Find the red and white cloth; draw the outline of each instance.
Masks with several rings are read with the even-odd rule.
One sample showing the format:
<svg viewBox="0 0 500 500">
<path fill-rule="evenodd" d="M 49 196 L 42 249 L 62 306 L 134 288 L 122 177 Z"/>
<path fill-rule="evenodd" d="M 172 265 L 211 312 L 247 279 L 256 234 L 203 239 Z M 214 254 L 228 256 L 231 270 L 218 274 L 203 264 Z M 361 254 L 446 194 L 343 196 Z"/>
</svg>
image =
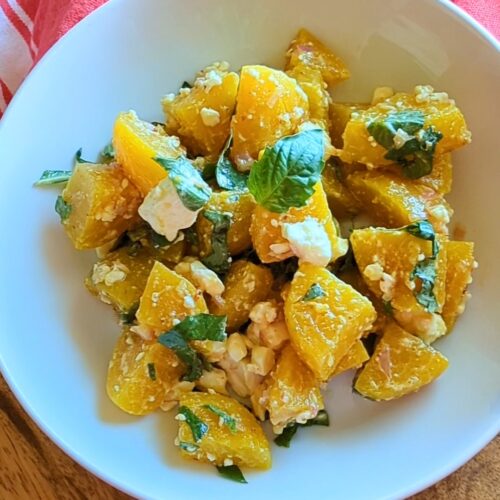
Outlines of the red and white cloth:
<svg viewBox="0 0 500 500">
<path fill-rule="evenodd" d="M 51 46 L 67 31 L 87 15 L 108 0 L 0 0 L 0 117 L 20 84 L 31 69 Z M 467 11 L 495 35 L 500 39 L 500 0 L 453 0 L 457 5 Z"/>
</svg>

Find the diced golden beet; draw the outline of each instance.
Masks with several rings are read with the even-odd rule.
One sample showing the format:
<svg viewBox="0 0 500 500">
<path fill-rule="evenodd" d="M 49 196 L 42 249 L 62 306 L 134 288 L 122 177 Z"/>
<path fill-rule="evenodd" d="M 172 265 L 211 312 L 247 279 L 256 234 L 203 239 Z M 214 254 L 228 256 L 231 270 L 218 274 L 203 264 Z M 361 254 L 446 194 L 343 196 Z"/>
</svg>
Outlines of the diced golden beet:
<svg viewBox="0 0 500 500">
<path fill-rule="evenodd" d="M 451 151 L 469 143 L 471 139 L 471 135 L 467 128 L 463 115 L 451 100 L 417 102 L 418 94 L 398 93 L 382 102 L 365 110 L 358 111 L 347 124 L 343 134 L 343 149 L 340 156 L 345 161 L 349 163 L 358 162 L 374 166 L 388 165 L 393 162 L 383 157 L 388 152 L 384 147 L 370 140 L 370 134 L 367 128 L 370 121 L 384 119 L 391 113 L 412 110 L 419 110 L 424 114 L 425 118 L 424 128 L 432 127 L 443 135 L 442 139 L 436 144 L 435 157 Z"/>
<path fill-rule="evenodd" d="M 143 293 L 140 300 L 140 305 L 136 315 L 139 323 L 149 328 L 164 331 L 171 329 L 177 321 L 181 321 L 188 316 L 208 312 L 202 292 L 196 289 L 188 280 L 156 261 L 150 273 Z"/>
<path fill-rule="evenodd" d="M 456 320 L 463 312 L 468 295 L 466 292 L 468 286 L 472 281 L 472 271 L 475 265 L 474 256 L 474 243 L 470 242 L 454 241 L 445 242 L 447 254 L 446 291 L 446 297 L 442 313 L 443 318 L 449 332 L 453 327 Z"/>
<path fill-rule="evenodd" d="M 194 438 L 192 430 L 186 420 L 179 420 L 179 430 L 178 437 L 181 454 L 185 458 L 221 466 L 230 461 L 236 465 L 260 469 L 268 469 L 271 465 L 271 456 L 269 443 L 260 425 L 252 414 L 241 404 L 233 398 L 224 395 L 195 392 L 191 392 L 182 396 L 180 400 L 180 409 L 186 408 L 208 427 L 207 431 L 198 441 Z M 228 423 L 224 423 L 221 416 L 216 412 L 223 412 L 227 417 Z"/>
<path fill-rule="evenodd" d="M 240 170 L 249 170 L 254 160 L 256 160 L 260 151 L 283 137 L 297 132 L 300 124 L 308 119 L 309 112 L 307 97 L 296 81 L 281 71 L 264 66 L 255 65 L 242 67 L 237 98 L 236 112 L 232 122 L 233 142 L 231 150 L 231 157 Z"/>
<path fill-rule="evenodd" d="M 325 130 L 329 131 L 329 106 L 331 98 L 327 90 L 327 86 L 319 70 L 309 67 L 303 63 L 299 63 L 293 68 L 288 70 L 287 74 L 291 77 L 297 80 L 298 83 L 307 96 L 309 105 L 309 115 L 310 119 L 321 126 Z"/>
<path fill-rule="evenodd" d="M 360 212 L 362 208 L 357 200 L 345 185 L 343 180 L 345 176 L 341 165 L 335 165 L 332 158 L 325 166 L 322 175 L 322 184 L 330 207 L 334 216 L 339 218 L 353 216 Z"/>
<path fill-rule="evenodd" d="M 366 350 L 362 341 L 358 339 L 352 346 L 344 357 L 340 361 L 335 371 L 334 376 L 338 375 L 346 371 L 354 368 L 358 368 L 370 358 Z"/>
<path fill-rule="evenodd" d="M 228 248 L 231 255 L 237 255 L 251 247 L 252 243 L 249 229 L 252 218 L 252 214 L 256 205 L 252 195 L 248 192 L 223 191 L 213 193 L 209 201 L 205 207 L 205 210 L 211 210 L 219 212 L 223 212 L 231 215 L 231 221 L 227 236 Z M 209 220 L 204 217 L 202 211 L 197 218 L 196 228 L 199 242 L 200 256 L 205 257 L 211 253 L 211 245 L 213 225 Z"/>
<path fill-rule="evenodd" d="M 390 323 L 387 327 L 377 345 L 373 355 L 358 375 L 353 388 L 363 396 L 376 401 L 395 399 L 417 390 L 433 381 L 443 373 L 448 365 L 447 359 L 440 353 L 426 344 L 420 339 L 405 331 L 394 323 Z"/>
<path fill-rule="evenodd" d="M 62 222 L 66 232 L 76 249 L 89 249 L 99 247 L 114 240 L 138 221 L 137 210 L 142 200 L 139 192 L 124 174 L 122 168 L 116 163 L 105 165 L 78 162 L 62 194 L 63 201 L 70 207 L 69 214 Z"/>
<path fill-rule="evenodd" d="M 94 265 L 91 273 L 86 279 L 85 283 L 90 292 L 98 296 L 103 302 L 112 304 L 119 312 L 127 314 L 138 308 L 140 298 L 146 285 L 147 280 L 155 261 L 148 249 L 141 248 L 131 255 L 130 247 L 124 247 L 110 253 Z"/>
<path fill-rule="evenodd" d="M 235 331 L 249 319 L 249 314 L 254 305 L 265 300 L 270 292 L 273 281 L 273 277 L 271 271 L 266 267 L 257 265 L 245 260 L 238 260 L 232 264 L 224 281 L 225 290 L 222 296 L 222 301 L 211 299 L 209 303 L 210 313 L 218 315 L 227 315 L 227 330 L 230 332 Z"/>
<path fill-rule="evenodd" d="M 446 153 L 435 157 L 431 173 L 413 181 L 413 183 L 421 184 L 430 188 L 440 195 L 448 194 L 451 190 L 453 177 L 453 169 L 450 153 Z M 396 175 L 405 179 L 402 173 L 401 165 L 393 164 L 384 168 Z"/>
<path fill-rule="evenodd" d="M 128 413 L 135 415 L 144 415 L 155 410 L 162 404 L 164 396 L 177 383 L 184 370 L 182 364 L 171 350 L 164 347 L 158 343 L 148 343 L 135 333 L 126 330 L 121 335 L 116 345 L 109 365 L 107 379 L 107 393 L 111 400 L 121 409 Z"/>
<path fill-rule="evenodd" d="M 182 88 L 177 96 L 170 94 L 161 101 L 166 117 L 166 132 L 178 136 L 191 154 L 216 158 L 220 153 L 229 135 L 230 129 L 230 121 L 234 111 L 239 79 L 238 75 L 232 72 L 228 73 L 225 65 L 221 63 L 216 63 L 202 70 L 196 79 L 192 88 Z"/>
<path fill-rule="evenodd" d="M 347 124 L 351 118 L 352 114 L 360 110 L 365 110 L 370 106 L 369 104 L 355 103 L 339 103 L 331 102 L 329 111 L 330 125 L 330 133 L 332 144 L 338 148 L 343 148 L 343 134 Z"/>
<path fill-rule="evenodd" d="M 293 279 L 290 290 L 285 301 L 285 317 L 292 344 L 301 358 L 321 381 L 328 380 L 334 373 L 342 359 L 349 351 L 355 342 L 360 339 L 376 319 L 376 312 L 369 300 L 361 295 L 349 285 L 338 279 L 326 269 L 308 264 L 301 264 Z M 313 285 L 319 285 L 324 294 L 312 300 L 302 300 Z"/>
<path fill-rule="evenodd" d="M 155 157 L 170 158 L 176 158 L 182 155 L 184 151 L 177 137 L 165 135 L 160 128 L 139 119 L 134 111 L 120 113 L 114 125 L 113 142 L 117 160 L 122 166 L 127 176 L 139 189 L 144 196 L 163 179 L 167 177 L 167 171 L 155 161 Z"/>
<path fill-rule="evenodd" d="M 323 226 L 331 243 L 332 251 L 332 261 L 345 254 L 348 248 L 345 240 L 340 237 L 334 222 L 321 181 L 315 187 L 315 191 L 303 208 L 292 208 L 283 214 L 274 213 L 259 205 L 255 208 L 250 229 L 253 245 L 261 261 L 265 263 L 276 262 L 289 258 L 293 253 L 288 242 L 282 234 L 283 224 L 302 222 L 309 218 L 313 218 Z"/>
<path fill-rule="evenodd" d="M 315 418 L 319 410 L 324 408 L 323 400 L 317 380 L 312 372 L 302 361 L 291 346 L 287 345 L 283 350 L 273 371 L 263 383 L 263 390 L 256 393 L 256 398 L 252 397 L 252 403 L 257 414 L 262 414 L 261 407 L 269 412 L 269 418 L 275 433 L 280 434 L 287 425 L 293 423 L 304 423 L 308 420 Z"/>
<path fill-rule="evenodd" d="M 451 208 L 443 198 L 431 188 L 419 183 L 388 172 L 375 171 L 357 171 L 347 176 L 345 180 L 347 186 L 351 192 L 357 199 L 359 204 L 375 219 L 377 223 L 386 227 L 395 228 L 408 225 L 419 220 L 428 219 L 433 225 L 435 230 L 443 234 L 449 233 L 447 227 L 453 212 Z"/>
<path fill-rule="evenodd" d="M 342 59 L 336 55 L 318 39 L 305 29 L 300 29 L 287 52 L 288 59 L 286 69 L 293 68 L 302 63 L 306 66 L 320 71 L 325 81 L 330 85 L 334 85 L 350 77 L 350 73 Z"/>
</svg>

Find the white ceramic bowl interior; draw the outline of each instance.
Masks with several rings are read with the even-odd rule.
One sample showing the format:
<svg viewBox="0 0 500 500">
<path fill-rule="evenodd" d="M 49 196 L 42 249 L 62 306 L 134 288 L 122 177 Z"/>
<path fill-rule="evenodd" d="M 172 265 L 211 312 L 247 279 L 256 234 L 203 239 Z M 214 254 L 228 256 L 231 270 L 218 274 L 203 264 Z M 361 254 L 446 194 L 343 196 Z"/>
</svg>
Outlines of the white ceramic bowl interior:
<svg viewBox="0 0 500 500">
<path fill-rule="evenodd" d="M 432 0 L 352 0 L 348 1 L 207 0 L 113 0 L 77 26 L 51 50 L 23 85 L 0 125 L 0 233 L 3 239 L 0 267 L 0 356 L 2 371 L 21 402 L 38 423 L 64 450 L 100 477 L 137 496 L 152 498 L 256 499 L 273 497 L 359 499 L 401 497 L 419 490 L 456 469 L 499 431 L 500 400 L 499 224 L 500 215 L 498 133 L 500 70 L 498 46 L 458 11 Z M 450 93 L 462 109 L 473 132 L 473 145 L 455 154 L 455 181 L 451 202 L 456 210 L 455 219 L 477 245 L 478 268 L 472 289 L 473 298 L 453 334 L 435 345 L 450 358 L 450 368 L 435 384 L 410 397 L 390 403 L 373 403 L 351 393 L 351 374 L 336 379 L 328 388 L 328 407 L 332 423 L 330 428 L 314 428 L 300 433 L 289 449 L 273 447 L 274 469 L 265 473 L 247 473 L 248 486 L 221 480 L 211 468 L 182 462 L 173 446 L 175 427 L 172 414 L 159 413 L 142 419 L 125 415 L 106 398 L 104 386 L 107 363 L 119 330 L 111 310 L 89 295 L 82 283 L 95 255 L 73 251 L 53 209 L 56 191 L 31 188 L 33 182 L 45 168 L 69 168 L 74 152 L 82 146 L 86 157 L 93 158 L 109 139 L 116 113 L 133 108 L 145 119 L 162 119 L 159 97 L 176 89 L 210 61 L 229 60 L 236 69 L 245 63 L 283 64 L 285 49 L 298 27 L 306 27 L 330 44 L 348 62 L 353 78 L 334 91 L 335 100 L 367 101 L 376 85 L 390 85 L 403 91 L 425 82 Z"/>
</svg>

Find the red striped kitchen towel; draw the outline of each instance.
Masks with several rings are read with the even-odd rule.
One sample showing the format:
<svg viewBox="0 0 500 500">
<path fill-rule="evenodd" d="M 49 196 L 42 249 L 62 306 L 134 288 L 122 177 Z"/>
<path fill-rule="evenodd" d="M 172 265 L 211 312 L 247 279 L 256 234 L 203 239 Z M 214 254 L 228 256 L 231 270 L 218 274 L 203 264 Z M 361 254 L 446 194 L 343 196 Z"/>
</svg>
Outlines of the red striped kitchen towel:
<svg viewBox="0 0 500 500">
<path fill-rule="evenodd" d="M 67 31 L 83 18 L 108 0 L 0 0 L 0 118 L 8 103 L 26 75 L 49 48 Z M 500 39 L 500 0 L 454 0 L 455 3 L 467 11 L 493 33 L 496 37 Z"/>
</svg>

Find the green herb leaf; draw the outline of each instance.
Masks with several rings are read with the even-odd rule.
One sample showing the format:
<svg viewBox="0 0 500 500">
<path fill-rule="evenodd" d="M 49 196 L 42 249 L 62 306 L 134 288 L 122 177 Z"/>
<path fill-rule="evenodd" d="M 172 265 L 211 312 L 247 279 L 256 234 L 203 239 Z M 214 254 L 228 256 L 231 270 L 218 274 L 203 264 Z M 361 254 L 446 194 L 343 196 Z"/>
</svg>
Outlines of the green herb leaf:
<svg viewBox="0 0 500 500">
<path fill-rule="evenodd" d="M 324 164 L 324 132 L 320 129 L 311 129 L 280 139 L 275 145 L 266 148 L 261 159 L 253 163 L 248 182 L 248 187 L 258 204 L 273 212 L 280 213 L 286 212 L 292 207 L 303 207 L 314 191 L 314 186 L 319 180 Z"/>
<path fill-rule="evenodd" d="M 68 181 L 72 175 L 72 171 L 52 170 L 45 170 L 42 174 L 38 181 L 34 182 L 34 186 L 41 186 L 54 185 L 64 183 Z"/>
<path fill-rule="evenodd" d="M 207 163 L 204 167 L 202 172 L 201 174 L 203 179 L 208 182 L 214 179 L 217 165 L 213 163 Z"/>
<path fill-rule="evenodd" d="M 192 86 L 189 82 L 185 81 L 184 81 L 181 86 L 181 88 L 187 88 L 191 89 L 192 87 Z"/>
<path fill-rule="evenodd" d="M 185 416 L 185 421 L 190 428 L 195 442 L 199 442 L 209 430 L 208 425 L 196 416 L 188 407 L 184 406 L 180 406 L 178 410 L 178 414 Z"/>
<path fill-rule="evenodd" d="M 227 337 L 226 332 L 227 316 L 220 316 L 203 313 L 192 315 L 193 316 L 188 316 L 174 327 L 173 329 L 181 333 L 185 340 L 202 340 L 225 341 Z"/>
<path fill-rule="evenodd" d="M 55 206 L 55 210 L 58 214 L 60 217 L 61 222 L 64 222 L 69 216 L 72 210 L 72 206 L 64 200 L 62 196 L 60 195 L 59 195 L 56 200 Z"/>
<path fill-rule="evenodd" d="M 82 148 L 79 148 L 75 154 L 75 163 L 93 163 L 82 158 Z"/>
<path fill-rule="evenodd" d="M 137 302 L 127 311 L 122 311 L 119 316 L 120 316 L 120 323 L 123 325 L 129 325 L 133 324 L 136 318 L 136 313 L 139 307 L 139 302 Z"/>
<path fill-rule="evenodd" d="M 293 277 L 298 268 L 298 260 L 296 257 L 292 257 L 279 262 L 269 264 L 268 266 L 272 272 L 274 280 L 272 288 L 275 290 L 281 291 L 284 284 L 292 280 Z"/>
<path fill-rule="evenodd" d="M 394 146 L 394 137 L 400 128 L 409 135 L 413 135 L 423 128 L 425 121 L 425 116 L 421 111 L 415 110 L 409 110 L 392 113 L 383 118 L 371 121 L 367 127 L 368 131 L 379 145 L 390 151 Z"/>
<path fill-rule="evenodd" d="M 220 475 L 227 479 L 243 484 L 247 484 L 246 480 L 238 466 L 234 465 L 229 466 L 216 466 L 217 469 Z"/>
<path fill-rule="evenodd" d="M 211 236 L 211 253 L 206 257 L 202 259 L 202 263 L 218 274 L 224 274 L 228 271 L 230 264 L 229 260 L 230 256 L 228 248 L 227 235 L 231 221 L 231 216 L 226 213 L 209 210 L 205 210 L 201 215 L 211 222 L 213 226 Z"/>
<path fill-rule="evenodd" d="M 148 375 L 151 380 L 156 381 L 157 377 L 156 376 L 156 371 L 155 364 L 153 363 L 148 363 L 147 365 Z"/>
<path fill-rule="evenodd" d="M 314 299 L 322 297 L 326 295 L 325 291 L 322 288 L 319 284 L 313 283 L 307 292 L 302 299 L 302 301 L 313 301 Z"/>
<path fill-rule="evenodd" d="M 394 310 L 392 305 L 390 301 L 383 301 L 383 306 L 384 312 L 387 316 L 392 317 L 394 316 Z"/>
<path fill-rule="evenodd" d="M 202 374 L 203 370 L 203 364 L 198 354 L 188 343 L 184 338 L 181 333 L 174 329 L 166 333 L 161 334 L 158 338 L 157 341 L 164 346 L 171 349 L 177 355 L 187 368 L 187 373 L 183 376 L 183 380 L 190 381 L 198 380 Z"/>
<path fill-rule="evenodd" d="M 274 442 L 279 446 L 289 448 L 292 439 L 300 427 L 321 426 L 330 426 L 329 416 L 326 410 L 320 410 L 314 418 L 310 419 L 303 424 L 293 423 L 284 428 L 283 432 L 275 438 Z"/>
<path fill-rule="evenodd" d="M 186 157 L 182 156 L 176 159 L 155 158 L 155 161 L 165 169 L 169 173 L 169 177 L 175 188 L 184 206 L 191 211 L 196 211 L 203 207 L 208 201 L 211 195 L 212 191 L 199 172 Z"/>
<path fill-rule="evenodd" d="M 114 161 L 116 156 L 114 148 L 112 143 L 108 143 L 103 149 L 100 154 L 100 161 L 103 163 L 108 163 Z"/>
<path fill-rule="evenodd" d="M 179 441 L 179 448 L 189 453 L 193 453 L 197 451 L 199 448 L 199 446 L 193 443 L 183 442 L 185 441 Z"/>
<path fill-rule="evenodd" d="M 436 277 L 436 258 L 427 258 L 417 264 L 409 277 L 414 281 L 417 277 L 421 282 L 421 286 L 420 290 L 415 289 L 414 292 L 417 302 L 423 306 L 428 312 L 433 313 L 437 311 L 439 307 L 434 292 L 434 288 Z"/>
<path fill-rule="evenodd" d="M 204 405 L 204 407 L 211 411 L 219 417 L 226 426 L 228 426 L 232 433 L 237 433 L 237 424 L 236 419 L 232 417 L 222 410 L 216 406 L 211 404 Z"/>
<path fill-rule="evenodd" d="M 433 257 L 435 257 L 439 251 L 438 244 L 433 226 L 429 221 L 425 220 L 421 220 L 413 223 L 405 227 L 404 226 L 404 230 L 410 234 L 421 239 L 432 242 Z"/>
<path fill-rule="evenodd" d="M 144 223 L 134 229 L 127 232 L 127 236 L 133 243 L 140 242 L 145 240 L 149 246 L 151 246 L 156 249 L 166 247 L 172 243 L 166 237 L 155 232 L 149 224 Z"/>
<path fill-rule="evenodd" d="M 223 189 L 232 191 L 235 190 L 243 190 L 247 189 L 248 175 L 240 172 L 235 169 L 227 156 L 230 147 L 232 143 L 232 135 L 230 135 L 219 157 L 215 170 L 215 175 L 218 185 Z"/>
</svg>

